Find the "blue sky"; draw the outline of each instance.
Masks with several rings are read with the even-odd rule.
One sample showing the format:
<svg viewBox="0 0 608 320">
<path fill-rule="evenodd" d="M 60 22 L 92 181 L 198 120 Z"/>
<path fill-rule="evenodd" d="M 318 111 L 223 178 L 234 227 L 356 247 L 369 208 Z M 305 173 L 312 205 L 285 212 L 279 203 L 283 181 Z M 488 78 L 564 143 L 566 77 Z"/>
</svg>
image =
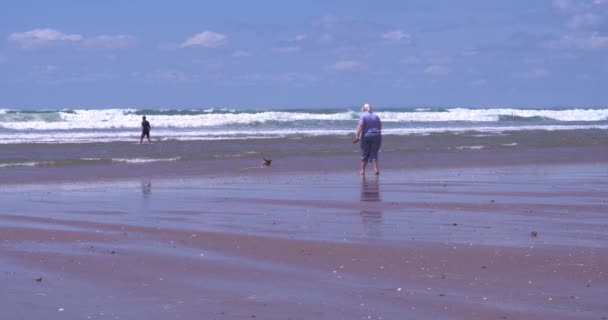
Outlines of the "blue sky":
<svg viewBox="0 0 608 320">
<path fill-rule="evenodd" d="M 243 108 L 331 108 L 357 106 L 364 102 L 386 107 L 453 106 L 476 107 L 599 107 L 607 105 L 608 53 L 608 0 L 502 1 L 478 0 L 354 1 L 117 1 L 22 1 L 3 0 L 0 15 L 0 108 L 105 108 L 109 107 L 172 108 L 238 107 Z"/>
</svg>

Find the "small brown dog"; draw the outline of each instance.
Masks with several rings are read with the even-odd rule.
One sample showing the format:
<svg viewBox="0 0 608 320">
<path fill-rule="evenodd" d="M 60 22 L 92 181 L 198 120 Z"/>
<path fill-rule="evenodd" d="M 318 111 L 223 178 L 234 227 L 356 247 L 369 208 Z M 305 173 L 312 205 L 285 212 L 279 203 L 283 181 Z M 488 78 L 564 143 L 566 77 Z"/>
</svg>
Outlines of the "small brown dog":
<svg viewBox="0 0 608 320">
<path fill-rule="evenodd" d="M 270 167 L 272 160 L 270 159 L 263 158 L 262 164 L 262 168 L 263 167 L 265 168 Z"/>
</svg>

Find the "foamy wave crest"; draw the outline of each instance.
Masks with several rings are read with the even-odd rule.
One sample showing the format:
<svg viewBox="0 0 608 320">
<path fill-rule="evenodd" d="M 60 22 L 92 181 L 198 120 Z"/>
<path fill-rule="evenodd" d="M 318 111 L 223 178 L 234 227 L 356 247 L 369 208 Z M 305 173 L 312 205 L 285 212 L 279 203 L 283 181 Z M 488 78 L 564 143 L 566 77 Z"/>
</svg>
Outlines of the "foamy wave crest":
<svg viewBox="0 0 608 320">
<path fill-rule="evenodd" d="M 534 131 L 538 130 L 547 131 L 583 130 L 595 129 L 606 130 L 608 129 L 608 125 L 530 125 L 528 126 L 519 126 L 515 127 L 511 126 L 501 126 L 469 127 L 432 128 L 403 128 L 382 130 L 383 134 L 401 135 L 422 134 L 451 132 L 458 133 L 467 132 L 498 133 L 518 131 Z"/>
<path fill-rule="evenodd" d="M 377 113 L 384 122 L 446 122 L 455 121 L 478 122 L 497 122 L 502 120 L 500 119 L 513 120 L 530 118 L 537 119 L 548 119 L 558 121 L 585 122 L 602 121 L 608 120 L 608 109 L 579 109 L 557 110 L 540 110 L 512 109 L 508 108 L 500 109 L 477 109 L 454 108 L 438 111 L 397 112 L 393 111 L 379 112 Z"/>
<path fill-rule="evenodd" d="M 51 112 L 52 117 L 43 118 L 40 113 L 33 113 L 34 115 L 18 113 L 6 113 L 0 116 L 0 128 L 16 130 L 63 130 L 86 129 L 134 129 L 140 127 L 141 117 L 134 109 L 106 109 L 104 110 L 76 110 L 68 112 L 62 111 Z M 205 112 L 198 114 L 160 114 L 148 117 L 154 128 L 199 128 L 229 125 L 236 125 L 261 124 L 269 122 L 323 121 L 354 120 L 358 115 L 352 111 L 329 113 L 293 112 L 285 111 L 255 111 L 235 113 L 223 111 L 216 113 Z"/>
</svg>

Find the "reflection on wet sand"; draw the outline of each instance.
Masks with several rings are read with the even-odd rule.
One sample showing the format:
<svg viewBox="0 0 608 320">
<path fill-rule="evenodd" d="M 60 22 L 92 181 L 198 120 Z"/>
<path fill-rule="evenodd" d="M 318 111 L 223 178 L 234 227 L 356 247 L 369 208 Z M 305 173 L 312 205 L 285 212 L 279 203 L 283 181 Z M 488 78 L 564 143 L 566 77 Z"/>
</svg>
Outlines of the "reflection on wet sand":
<svg viewBox="0 0 608 320">
<path fill-rule="evenodd" d="M 151 180 L 142 180 L 141 183 L 142 194 L 145 196 L 148 196 L 151 192 L 152 187 Z"/>
<path fill-rule="evenodd" d="M 363 223 L 366 235 L 373 237 L 382 237 L 381 227 L 382 217 L 382 212 L 379 205 L 382 200 L 380 194 L 380 188 L 379 177 L 375 175 L 375 178 L 369 180 L 365 177 L 362 177 L 361 184 L 361 191 L 360 195 L 361 207 L 360 215 Z"/>
</svg>

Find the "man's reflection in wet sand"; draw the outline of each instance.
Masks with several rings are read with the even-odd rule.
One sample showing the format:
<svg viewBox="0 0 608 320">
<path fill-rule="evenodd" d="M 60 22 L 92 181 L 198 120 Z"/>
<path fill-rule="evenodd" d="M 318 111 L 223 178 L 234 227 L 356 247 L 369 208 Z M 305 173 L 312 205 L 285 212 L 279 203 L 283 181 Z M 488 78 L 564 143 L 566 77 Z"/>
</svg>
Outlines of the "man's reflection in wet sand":
<svg viewBox="0 0 608 320">
<path fill-rule="evenodd" d="M 361 178 L 361 192 L 360 197 L 361 205 L 361 209 L 360 213 L 364 227 L 366 235 L 373 238 L 380 238 L 382 235 L 381 229 L 382 215 L 379 177 L 377 175 L 372 179 L 368 180 L 365 176 Z"/>
</svg>

